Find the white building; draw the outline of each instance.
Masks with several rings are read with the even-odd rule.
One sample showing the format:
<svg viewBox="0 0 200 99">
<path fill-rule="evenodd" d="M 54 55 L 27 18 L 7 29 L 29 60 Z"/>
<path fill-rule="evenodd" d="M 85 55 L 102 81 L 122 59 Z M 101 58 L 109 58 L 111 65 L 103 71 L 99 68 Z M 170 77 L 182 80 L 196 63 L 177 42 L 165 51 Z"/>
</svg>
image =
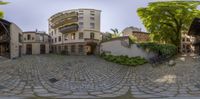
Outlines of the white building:
<svg viewBox="0 0 200 99">
<path fill-rule="evenodd" d="M 100 10 L 90 9 L 74 9 L 70 10 L 64 11 L 58 13 L 54 15 L 49 18 L 49 35 L 51 36 L 52 40 L 52 51 L 55 53 L 60 53 L 64 51 L 65 52 L 69 54 L 82 55 L 95 54 L 99 52 L 99 48 L 98 46 L 100 39 L 101 41 L 100 24 L 100 18 L 101 12 Z"/>
</svg>

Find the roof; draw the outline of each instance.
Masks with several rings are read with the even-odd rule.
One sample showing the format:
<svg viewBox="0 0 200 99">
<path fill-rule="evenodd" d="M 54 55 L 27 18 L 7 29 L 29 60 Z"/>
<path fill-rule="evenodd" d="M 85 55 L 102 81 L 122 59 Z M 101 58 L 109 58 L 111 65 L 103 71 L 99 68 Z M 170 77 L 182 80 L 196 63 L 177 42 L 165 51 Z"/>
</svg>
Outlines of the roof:
<svg viewBox="0 0 200 99">
<path fill-rule="evenodd" d="M 8 25 L 12 24 L 12 23 L 6 20 L 0 18 L 0 22 L 4 23 L 4 24 Z"/>
<path fill-rule="evenodd" d="M 129 36 L 121 36 L 123 37 L 112 38 L 109 40 L 103 41 L 100 43 L 111 42 L 109 41 L 121 40 L 130 39 Z"/>
<path fill-rule="evenodd" d="M 150 33 L 139 31 L 132 31 L 132 33 L 141 33 L 149 35 Z"/>
<path fill-rule="evenodd" d="M 49 35 L 45 33 L 47 32 L 36 31 L 26 31 L 22 33 L 33 33 L 42 35 L 46 35 L 49 36 Z"/>
<path fill-rule="evenodd" d="M 91 10 L 100 11 L 101 13 L 101 10 L 94 9 L 90 8 L 79 8 L 77 9 L 73 9 L 61 11 L 54 14 L 49 18 L 49 20 L 54 18 L 55 17 L 60 14 L 63 14 L 65 12 L 75 11 L 80 10 Z"/>
<path fill-rule="evenodd" d="M 190 27 L 188 34 L 191 35 L 200 35 L 200 18 L 194 18 L 194 19 Z"/>
</svg>

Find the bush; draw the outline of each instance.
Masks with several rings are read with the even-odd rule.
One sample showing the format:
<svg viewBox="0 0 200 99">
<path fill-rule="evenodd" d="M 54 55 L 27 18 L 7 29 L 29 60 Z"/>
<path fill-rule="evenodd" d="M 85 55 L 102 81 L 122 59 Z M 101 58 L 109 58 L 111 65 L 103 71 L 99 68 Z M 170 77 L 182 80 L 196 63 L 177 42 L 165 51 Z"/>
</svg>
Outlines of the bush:
<svg viewBox="0 0 200 99">
<path fill-rule="evenodd" d="M 140 45 L 143 49 L 151 51 L 161 55 L 161 56 L 170 57 L 171 57 L 177 54 L 177 47 L 175 45 L 169 44 L 164 44 L 150 43 L 141 43 Z"/>
<path fill-rule="evenodd" d="M 68 52 L 64 50 L 62 52 L 61 50 L 61 55 L 68 55 Z"/>
<path fill-rule="evenodd" d="M 135 57 L 130 57 L 121 55 L 121 56 L 106 55 L 105 53 L 102 53 L 100 56 L 106 60 L 112 62 L 123 65 L 132 66 L 142 65 L 148 62 L 146 61 L 148 60 L 146 60 L 143 58 L 139 56 Z"/>
</svg>

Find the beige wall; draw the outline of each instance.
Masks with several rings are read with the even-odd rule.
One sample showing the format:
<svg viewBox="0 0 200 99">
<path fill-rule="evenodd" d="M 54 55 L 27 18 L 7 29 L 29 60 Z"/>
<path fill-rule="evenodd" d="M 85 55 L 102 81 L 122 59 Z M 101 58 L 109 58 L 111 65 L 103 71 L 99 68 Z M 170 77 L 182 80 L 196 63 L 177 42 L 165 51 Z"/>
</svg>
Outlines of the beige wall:
<svg viewBox="0 0 200 99">
<path fill-rule="evenodd" d="M 16 25 L 13 23 L 10 25 L 10 35 L 11 39 L 10 44 L 10 58 L 13 59 L 11 58 L 15 58 L 19 57 L 19 46 L 20 46 L 23 44 L 19 42 L 19 34 L 22 34 L 22 30 Z"/>
<path fill-rule="evenodd" d="M 31 44 L 32 46 L 32 54 L 35 55 L 40 54 L 40 45 L 43 43 L 24 43 L 22 49 L 22 54 L 26 54 L 26 46 L 27 44 Z M 46 53 L 47 55 L 50 51 L 49 47 L 51 46 L 48 44 L 44 44 L 45 46 Z"/>
<path fill-rule="evenodd" d="M 33 32 L 24 32 L 23 35 L 23 46 L 22 50 L 23 48 L 22 53 L 25 54 L 26 54 L 26 46 L 27 44 L 31 44 L 32 46 L 32 54 L 40 54 L 40 46 L 41 44 L 45 45 L 45 48 L 46 54 L 50 52 L 49 45 L 50 47 L 50 43 L 49 41 L 50 37 L 46 34 L 42 33 L 38 33 L 35 31 L 31 31 Z M 27 39 L 27 35 L 31 35 L 31 39 L 29 40 Z M 40 38 L 43 37 L 44 35 L 44 41 Z M 32 39 L 33 38 L 35 39 Z"/>
<path fill-rule="evenodd" d="M 122 55 L 128 55 L 130 57 L 140 56 L 145 58 L 147 59 L 153 56 L 154 55 L 153 53 L 149 53 L 142 49 L 136 46 L 138 45 L 134 44 L 131 44 L 130 47 L 126 47 L 122 45 L 122 42 L 125 43 L 129 44 L 127 43 L 129 42 L 122 40 L 113 40 L 115 41 L 110 41 L 102 43 L 101 42 L 100 49 L 100 53 L 104 52 L 109 53 L 113 55 L 117 55 L 115 56 Z"/>
</svg>

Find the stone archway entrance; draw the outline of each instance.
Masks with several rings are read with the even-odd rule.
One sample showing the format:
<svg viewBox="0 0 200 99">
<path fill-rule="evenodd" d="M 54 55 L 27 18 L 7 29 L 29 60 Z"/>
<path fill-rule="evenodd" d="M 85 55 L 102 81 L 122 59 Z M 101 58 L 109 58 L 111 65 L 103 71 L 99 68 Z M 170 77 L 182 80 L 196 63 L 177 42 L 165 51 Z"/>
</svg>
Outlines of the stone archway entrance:
<svg viewBox="0 0 200 99">
<path fill-rule="evenodd" d="M 89 43 L 87 43 L 85 47 L 86 47 L 86 54 L 89 55 L 95 55 L 96 53 L 96 49 L 97 43 L 91 42 Z"/>
</svg>

